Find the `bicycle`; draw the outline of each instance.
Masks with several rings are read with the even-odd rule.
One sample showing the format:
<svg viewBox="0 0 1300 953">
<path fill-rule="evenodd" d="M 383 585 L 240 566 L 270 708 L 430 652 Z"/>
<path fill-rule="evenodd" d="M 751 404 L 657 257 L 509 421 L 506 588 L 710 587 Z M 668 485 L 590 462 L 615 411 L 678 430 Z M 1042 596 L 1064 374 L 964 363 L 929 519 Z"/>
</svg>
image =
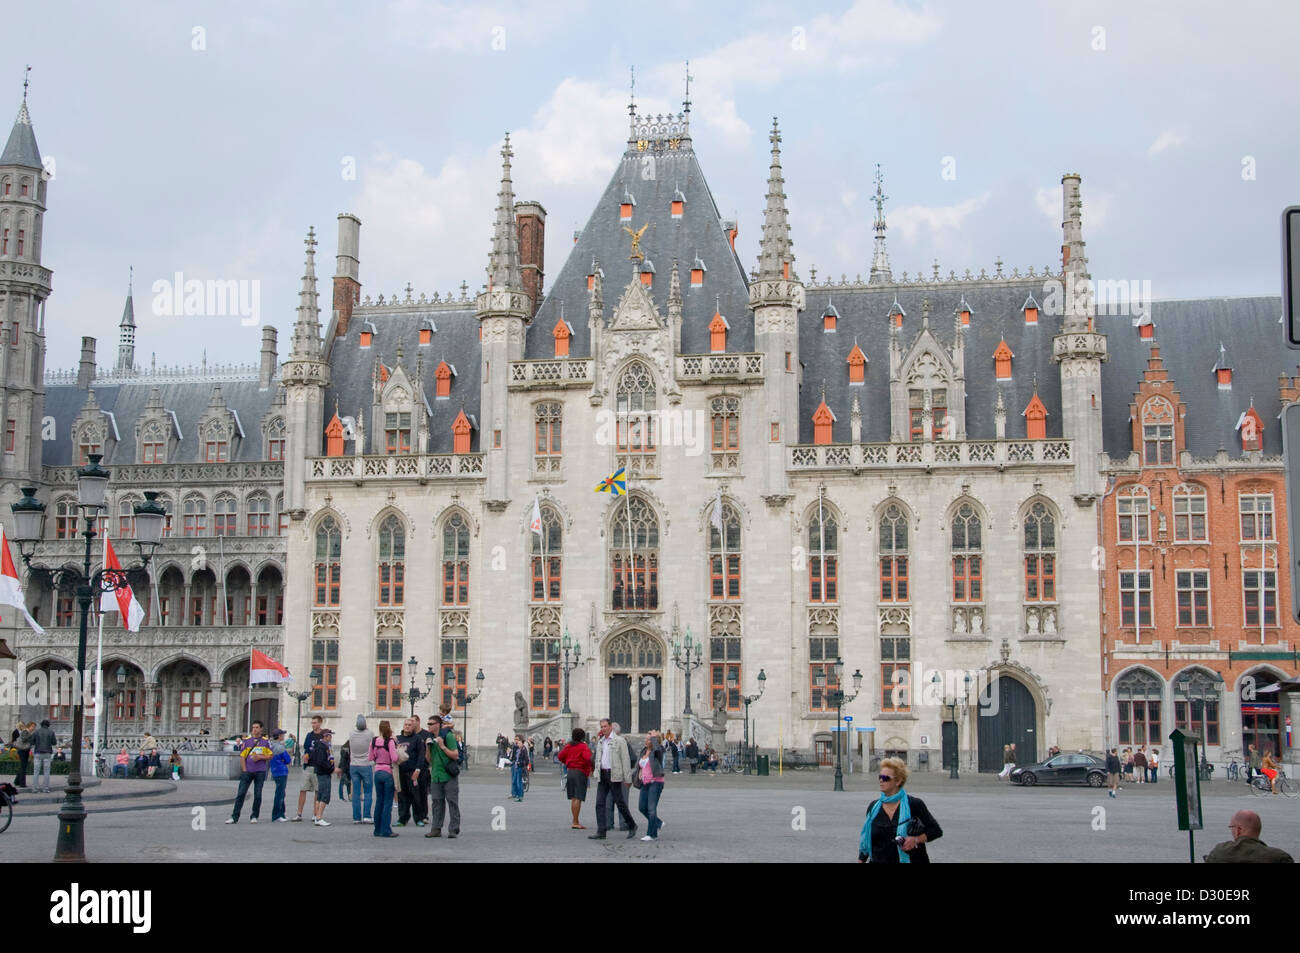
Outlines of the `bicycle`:
<svg viewBox="0 0 1300 953">
<path fill-rule="evenodd" d="M 12 820 L 12 802 L 17 789 L 8 783 L 0 784 L 0 834 L 7 830 Z"/>
<path fill-rule="evenodd" d="M 1279 769 L 1277 779 L 1277 792 L 1289 798 L 1300 796 L 1300 785 L 1288 778 L 1284 770 Z M 1262 774 L 1258 774 L 1250 781 L 1251 792 L 1258 796 L 1272 795 L 1273 791 L 1268 778 Z"/>
<path fill-rule="evenodd" d="M 1225 769 L 1225 779 L 1230 782 L 1236 782 L 1242 779 L 1238 764 L 1234 758 Z"/>
<path fill-rule="evenodd" d="M 95 772 L 96 776 L 102 779 L 108 779 L 112 774 L 104 754 L 97 754 L 95 760 Z"/>
<path fill-rule="evenodd" d="M 745 768 L 740 758 L 736 755 L 729 753 L 723 757 L 719 764 L 719 769 L 724 773 L 742 773 Z"/>
<path fill-rule="evenodd" d="M 1199 767 L 1198 773 L 1201 780 L 1211 780 L 1215 767 L 1206 761 L 1202 761 Z M 1172 780 L 1175 776 L 1175 766 L 1171 764 L 1167 771 L 1167 776 Z"/>
</svg>

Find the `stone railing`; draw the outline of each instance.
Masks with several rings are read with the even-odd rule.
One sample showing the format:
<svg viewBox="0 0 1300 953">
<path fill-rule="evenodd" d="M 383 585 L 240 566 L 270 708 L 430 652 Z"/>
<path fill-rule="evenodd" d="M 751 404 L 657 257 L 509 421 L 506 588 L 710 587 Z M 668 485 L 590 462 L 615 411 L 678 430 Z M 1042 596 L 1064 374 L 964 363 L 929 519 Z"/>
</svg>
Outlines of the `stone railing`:
<svg viewBox="0 0 1300 953">
<path fill-rule="evenodd" d="M 106 658 L 111 647 L 115 656 L 124 654 L 133 660 L 141 659 L 153 649 L 171 650 L 184 648 L 221 650 L 235 648 L 278 648 L 284 644 L 284 626 L 226 626 L 144 625 L 135 633 L 119 627 L 105 627 L 103 635 Z M 19 630 L 15 637 L 15 647 L 29 654 L 62 648 L 76 648 L 79 638 L 79 626 L 51 626 L 42 634 L 29 629 Z M 97 635 L 91 632 L 91 642 L 96 641 Z"/>
<path fill-rule="evenodd" d="M 509 369 L 508 386 L 513 389 L 526 389 L 532 387 L 559 387 L 589 385 L 592 381 L 592 361 L 588 358 L 556 358 L 545 360 L 519 361 L 510 362 Z"/>
<path fill-rule="evenodd" d="M 335 480 L 400 479 L 420 480 L 439 479 L 473 479 L 484 477 L 484 453 L 465 454 L 421 454 L 375 455 L 314 458 L 309 460 L 308 483 Z"/>
<path fill-rule="evenodd" d="M 891 443 L 804 445 L 788 448 L 788 468 L 792 470 L 865 469 L 887 469 L 913 467 L 966 469 L 975 466 L 1004 467 L 1010 465 L 1072 464 L 1072 443 L 1068 440 L 993 440 L 989 441 L 941 441 L 918 443 Z"/>
<path fill-rule="evenodd" d="M 728 380 L 745 381 L 762 379 L 764 372 L 764 354 L 757 352 L 678 356 L 676 360 L 676 374 L 679 381 L 706 382 Z"/>
<path fill-rule="evenodd" d="M 179 484 L 186 488 L 199 484 L 283 484 L 284 462 L 259 461 L 240 463 L 188 463 L 121 465 L 112 465 L 111 471 L 114 488 L 119 490 L 124 486 L 139 486 L 145 489 L 170 487 Z M 52 486 L 75 488 L 77 467 L 44 467 L 42 472 L 43 480 Z"/>
</svg>

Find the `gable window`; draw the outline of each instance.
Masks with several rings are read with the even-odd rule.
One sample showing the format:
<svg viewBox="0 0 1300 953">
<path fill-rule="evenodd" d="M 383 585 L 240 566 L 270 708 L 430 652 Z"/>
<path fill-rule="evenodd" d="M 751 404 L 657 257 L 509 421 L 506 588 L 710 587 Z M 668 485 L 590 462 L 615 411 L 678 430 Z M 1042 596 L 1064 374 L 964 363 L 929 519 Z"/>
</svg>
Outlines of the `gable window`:
<svg viewBox="0 0 1300 953">
<path fill-rule="evenodd" d="M 919 441 L 924 439 L 924 391 L 912 390 L 909 394 L 909 441 Z M 946 389 L 931 390 L 931 439 L 943 439 L 944 428 L 948 415 Z"/>
<path fill-rule="evenodd" d="M 391 412 L 385 414 L 385 451 L 387 455 L 411 453 L 411 414 L 407 412 Z"/>
<path fill-rule="evenodd" d="M 142 463 L 148 464 L 165 463 L 165 455 L 166 446 L 164 442 L 146 442 L 142 444 Z"/>
<path fill-rule="evenodd" d="M 1143 458 L 1145 466 L 1172 465 L 1174 461 L 1174 413 L 1172 405 L 1166 399 L 1157 397 L 1147 401 L 1142 410 Z"/>
<path fill-rule="evenodd" d="M 969 503 L 962 503 L 953 519 L 951 535 L 952 547 L 952 575 L 953 581 L 952 596 L 953 602 L 979 602 L 983 600 L 982 585 L 982 526 L 978 515 Z"/>
<path fill-rule="evenodd" d="M 1056 602 L 1055 583 L 1055 522 L 1053 514 L 1044 503 L 1037 502 L 1032 505 L 1024 523 L 1025 569 L 1025 601 L 1030 602 Z"/>
<path fill-rule="evenodd" d="M 80 458 L 79 465 L 84 466 L 88 464 L 89 455 L 94 454 L 102 454 L 102 448 L 100 443 L 96 441 L 95 437 L 89 434 L 85 434 L 82 438 L 79 448 L 79 452 Z"/>
<path fill-rule="evenodd" d="M 204 462 L 209 463 L 229 462 L 229 445 L 227 441 L 218 441 L 205 441 L 205 451 Z"/>
<path fill-rule="evenodd" d="M 1150 542 L 1150 502 L 1148 492 L 1144 487 L 1136 486 L 1121 492 L 1117 499 L 1118 540 L 1122 542 Z"/>
<path fill-rule="evenodd" d="M 1207 521 L 1207 498 L 1204 491 L 1195 486 L 1180 486 L 1174 491 L 1173 501 L 1175 542 L 1206 541 Z"/>
<path fill-rule="evenodd" d="M 1270 541 L 1274 539 L 1273 524 L 1273 495 L 1269 494 L 1242 494 L 1239 498 L 1239 506 L 1241 529 L 1241 540 L 1246 541 Z"/>
<path fill-rule="evenodd" d="M 909 602 L 908 581 L 908 529 L 906 516 L 898 505 L 890 504 L 886 509 L 879 526 L 880 542 L 880 602 Z"/>
</svg>

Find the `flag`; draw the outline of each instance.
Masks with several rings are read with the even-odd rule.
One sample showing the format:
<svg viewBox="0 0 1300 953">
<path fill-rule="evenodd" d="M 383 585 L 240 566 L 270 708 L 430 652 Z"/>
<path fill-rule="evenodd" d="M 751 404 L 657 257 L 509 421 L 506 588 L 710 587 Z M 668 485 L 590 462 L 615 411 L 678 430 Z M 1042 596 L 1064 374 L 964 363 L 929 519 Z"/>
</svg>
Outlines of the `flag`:
<svg viewBox="0 0 1300 953">
<path fill-rule="evenodd" d="M 250 666 L 250 684 L 263 683 L 281 683 L 292 682 L 292 677 L 286 667 L 258 650 L 253 650 Z"/>
<path fill-rule="evenodd" d="M 626 492 L 626 487 L 625 468 L 621 467 L 616 471 L 605 479 L 595 487 L 594 492 L 609 492 L 616 497 Z"/>
<path fill-rule="evenodd" d="M 722 535 L 724 531 L 723 512 L 723 503 L 720 490 L 718 486 L 712 516 L 712 526 Z"/>
<path fill-rule="evenodd" d="M 102 593 L 99 608 L 101 612 L 114 612 L 121 611 L 126 621 L 129 632 L 138 632 L 144 617 L 144 610 L 136 599 L 129 585 L 107 535 L 103 538 L 105 545 L 104 566 L 106 579 L 111 572 L 121 588 Z"/>
<path fill-rule="evenodd" d="M 21 611 L 29 624 L 37 633 L 44 634 L 44 630 L 33 618 L 27 609 L 19 580 L 4 531 L 0 526 L 0 603 L 13 606 Z"/>
<path fill-rule="evenodd" d="M 530 525 L 530 530 L 540 536 L 543 536 L 542 519 L 538 498 L 535 496 Z"/>
</svg>

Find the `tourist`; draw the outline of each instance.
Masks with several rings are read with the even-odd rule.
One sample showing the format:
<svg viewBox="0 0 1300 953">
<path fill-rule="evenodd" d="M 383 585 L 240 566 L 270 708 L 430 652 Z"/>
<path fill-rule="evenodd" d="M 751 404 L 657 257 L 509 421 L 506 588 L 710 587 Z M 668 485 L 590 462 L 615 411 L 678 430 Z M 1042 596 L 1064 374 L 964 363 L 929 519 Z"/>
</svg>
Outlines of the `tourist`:
<svg viewBox="0 0 1300 953">
<path fill-rule="evenodd" d="M 1262 771 L 1262 755 L 1255 744 L 1249 745 L 1249 754 L 1247 760 L 1247 780 L 1248 784 L 1252 780 L 1254 773 Z"/>
<path fill-rule="evenodd" d="M 1109 790 L 1109 797 L 1115 798 L 1119 789 L 1121 766 L 1118 749 L 1113 747 L 1107 755 L 1105 761 Z"/>
<path fill-rule="evenodd" d="M 26 723 L 20 722 L 11 737 L 11 743 L 17 752 L 19 761 L 18 773 L 15 782 L 15 787 L 27 787 L 27 774 L 30 762 L 32 736 L 36 726 L 34 722 Z"/>
<path fill-rule="evenodd" d="M 640 839 L 643 841 L 656 841 L 664 822 L 659 818 L 657 809 L 664 784 L 664 748 L 658 731 L 653 729 L 647 732 L 644 749 L 638 763 L 640 775 L 640 795 L 639 810 L 646 819 L 647 834 Z"/>
<path fill-rule="evenodd" d="M 870 804 L 860 835 L 858 862 L 883 863 L 930 863 L 925 844 L 942 837 L 942 830 L 921 800 L 907 794 L 903 789 L 908 777 L 908 770 L 902 759 L 890 757 L 880 763 L 878 779 L 881 797 Z"/>
<path fill-rule="evenodd" d="M 316 796 L 317 790 L 317 773 L 310 767 L 309 762 L 312 747 L 320 734 L 323 721 L 321 716 L 312 716 L 311 721 L 311 730 L 304 739 L 298 756 L 301 760 L 302 770 L 301 786 L 299 792 L 297 813 L 293 821 L 301 822 L 306 799 L 308 792 Z"/>
<path fill-rule="evenodd" d="M 1146 784 L 1148 762 L 1144 746 L 1140 746 L 1133 756 L 1135 777 L 1137 784 Z"/>
<path fill-rule="evenodd" d="M 444 735 L 445 731 L 441 719 L 450 712 L 450 707 L 443 705 L 447 710 L 435 715 L 428 716 L 425 723 L 425 728 L 417 733 L 419 749 L 424 753 L 425 765 L 419 776 L 417 788 L 417 796 L 419 804 L 427 821 L 429 811 L 429 802 L 431 783 L 431 777 L 429 768 L 428 749 L 430 743 L 435 736 Z"/>
<path fill-rule="evenodd" d="M 352 811 L 354 824 L 370 823 L 372 819 L 371 815 L 374 786 L 374 769 L 370 754 L 370 750 L 375 737 L 373 732 L 368 730 L 365 717 L 358 714 L 355 724 L 356 728 L 349 736 L 348 744 L 351 754 L 349 771 L 352 791 Z"/>
<path fill-rule="evenodd" d="M 1261 771 L 1269 781 L 1271 790 L 1273 794 L 1277 794 L 1276 782 L 1279 775 L 1278 766 L 1273 757 L 1272 751 L 1270 750 L 1263 753 L 1261 764 Z M 45 791 L 49 790 L 47 785 Z"/>
<path fill-rule="evenodd" d="M 1283 850 L 1266 845 L 1260 838 L 1262 831 L 1262 823 L 1258 814 L 1248 810 L 1240 810 L 1233 815 L 1229 827 L 1234 840 L 1219 843 L 1204 858 L 1205 863 L 1294 863 L 1293 858 Z"/>
<path fill-rule="evenodd" d="M 601 719 L 597 739 L 594 763 L 599 772 L 597 799 L 597 834 L 589 835 L 589 839 L 606 839 L 606 832 L 614 819 L 608 816 L 605 798 L 612 797 L 616 809 L 629 828 L 628 839 L 635 836 L 637 828 L 626 803 L 624 795 L 624 783 L 630 781 L 632 768 L 627 755 L 628 748 L 622 737 L 615 733 L 612 722 L 608 719 Z"/>
<path fill-rule="evenodd" d="M 680 773 L 680 762 L 681 746 L 680 739 L 671 731 L 667 733 L 667 747 L 671 753 L 672 761 L 672 773 L 676 774 Z"/>
<path fill-rule="evenodd" d="M 154 778 L 161 767 L 160 758 L 157 747 L 152 747 L 149 752 L 147 774 L 148 778 Z"/>
<path fill-rule="evenodd" d="M 999 778 L 1004 778 L 1009 776 L 1011 772 L 1015 767 L 1015 761 L 1010 744 L 1006 744 L 1003 748 L 1003 766 L 998 775 Z"/>
<path fill-rule="evenodd" d="M 580 809 L 586 797 L 589 780 L 593 766 L 591 751 L 585 742 L 586 734 L 582 728 L 575 728 L 572 733 L 571 742 L 560 749 L 555 757 L 565 768 L 565 792 L 570 801 L 572 816 L 571 829 L 587 829 L 580 822 Z"/>
<path fill-rule="evenodd" d="M 544 738 L 543 747 L 543 759 L 548 761 L 552 760 L 554 750 L 552 740 L 549 735 Z"/>
<path fill-rule="evenodd" d="M 240 740 L 235 746 L 241 761 L 241 774 L 231 817 L 226 820 L 225 824 L 234 824 L 238 822 L 246 794 L 250 784 L 254 790 L 249 823 L 257 824 L 260 813 L 263 786 L 273 752 L 268 742 L 262 735 L 263 725 L 260 720 L 254 720 L 251 726 L 251 735 Z"/>
<path fill-rule="evenodd" d="M 453 839 L 460 835 L 461 817 L 458 801 L 458 777 L 461 767 L 462 747 L 454 731 L 454 718 L 449 714 L 442 717 L 443 731 L 430 740 L 428 754 L 432 805 L 430 830 L 425 834 L 426 838 L 440 837 L 445 812 L 447 819 L 447 839 Z"/>
<path fill-rule="evenodd" d="M 337 763 L 337 771 L 339 782 L 339 796 L 342 801 L 348 801 L 351 790 L 351 779 L 350 768 L 351 764 L 350 739 L 345 741 L 340 748 Z"/>
<path fill-rule="evenodd" d="M 700 759 L 700 752 L 699 747 L 694 737 L 689 738 L 685 748 L 685 752 L 688 763 L 690 767 L 690 774 L 696 774 Z"/>
<path fill-rule="evenodd" d="M 406 748 L 408 759 L 398 763 L 398 827 L 404 827 L 413 818 L 417 827 L 424 827 L 427 819 L 427 805 L 422 804 L 418 796 L 420 776 L 426 767 L 425 753 L 421 747 L 419 718 L 409 717 L 404 721 L 402 733 L 396 740 L 398 745 Z"/>
<path fill-rule="evenodd" d="M 315 826 L 330 826 L 330 822 L 323 819 L 324 811 L 331 798 L 332 780 L 335 770 L 335 762 L 332 749 L 332 730 L 327 728 L 322 728 L 312 747 L 310 763 L 317 776 L 313 822 Z"/>
<path fill-rule="evenodd" d="M 1159 749 L 1154 747 L 1148 754 L 1148 780 L 1152 783 L 1158 783 Z"/>
<path fill-rule="evenodd" d="M 277 823 L 287 822 L 285 798 L 289 772 L 293 756 L 283 741 L 286 733 L 284 729 L 276 729 L 271 736 L 272 756 L 269 771 L 275 788 L 273 801 L 272 822 Z"/>
<path fill-rule="evenodd" d="M 42 720 L 39 727 L 31 736 L 31 748 L 34 759 L 34 776 L 36 784 L 34 790 L 38 792 L 51 793 L 50 784 L 50 768 L 57 741 L 55 733 L 50 727 L 48 720 Z"/>
<path fill-rule="evenodd" d="M 524 793 L 523 780 L 526 773 L 531 769 L 531 746 L 525 743 L 522 735 L 516 735 L 511 771 L 511 799 L 522 803 Z"/>
<path fill-rule="evenodd" d="M 113 777 L 119 777 L 126 779 L 128 776 L 130 761 L 129 753 L 126 747 L 122 747 L 116 757 L 113 772 Z"/>
<path fill-rule="evenodd" d="M 395 779 L 392 768 L 398 762 L 398 752 L 389 721 L 383 719 L 379 724 L 379 737 L 372 740 L 369 752 L 375 770 L 373 775 L 375 790 L 374 836 L 383 837 L 395 837 L 400 836 L 391 831 L 391 818 Z M 359 716 L 358 723 L 362 721 Z"/>
<path fill-rule="evenodd" d="M 168 763 L 169 773 L 172 779 L 177 781 L 181 779 L 182 760 L 178 750 L 173 748 Z"/>
</svg>

